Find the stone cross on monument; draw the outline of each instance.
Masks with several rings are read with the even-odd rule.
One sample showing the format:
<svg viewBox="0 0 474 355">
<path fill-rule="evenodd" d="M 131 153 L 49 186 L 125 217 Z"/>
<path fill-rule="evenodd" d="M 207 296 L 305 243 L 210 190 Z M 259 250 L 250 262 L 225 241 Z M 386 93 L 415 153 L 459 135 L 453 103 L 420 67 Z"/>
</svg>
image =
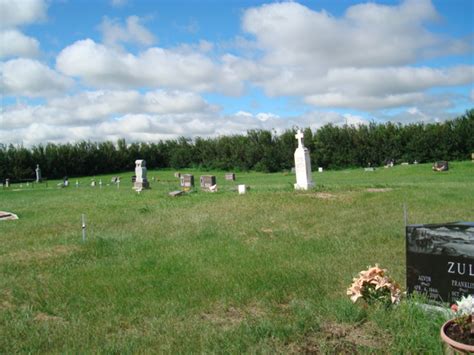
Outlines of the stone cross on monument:
<svg viewBox="0 0 474 355">
<path fill-rule="evenodd" d="M 296 184 L 294 184 L 294 188 L 298 190 L 307 190 L 315 185 L 312 180 L 311 162 L 310 159 L 310 153 L 308 149 L 304 145 L 304 134 L 299 129 L 295 137 L 298 141 L 298 146 L 294 154 L 295 164 L 296 180 Z"/>
<path fill-rule="evenodd" d="M 296 135 L 295 136 L 295 137 L 298 141 L 298 148 L 304 148 L 304 134 L 300 131 L 302 130 L 298 130 Z"/>
</svg>

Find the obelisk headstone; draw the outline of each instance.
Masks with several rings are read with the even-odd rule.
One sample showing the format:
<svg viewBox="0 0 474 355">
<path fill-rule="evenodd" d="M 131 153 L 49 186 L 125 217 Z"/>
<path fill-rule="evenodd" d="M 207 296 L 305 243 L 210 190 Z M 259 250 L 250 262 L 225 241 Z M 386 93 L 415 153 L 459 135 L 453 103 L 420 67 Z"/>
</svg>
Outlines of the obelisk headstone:
<svg viewBox="0 0 474 355">
<path fill-rule="evenodd" d="M 304 136 L 300 129 L 295 136 L 298 141 L 298 146 L 294 154 L 295 164 L 296 180 L 296 184 L 294 184 L 295 189 L 300 190 L 307 190 L 315 185 L 312 180 L 311 170 L 310 151 L 304 146 L 304 142 L 303 140 Z"/>
<path fill-rule="evenodd" d="M 37 164 L 37 166 L 35 170 L 36 176 L 36 181 L 37 183 L 41 182 L 42 179 L 41 174 L 41 170 L 39 166 L 39 164 Z"/>
</svg>

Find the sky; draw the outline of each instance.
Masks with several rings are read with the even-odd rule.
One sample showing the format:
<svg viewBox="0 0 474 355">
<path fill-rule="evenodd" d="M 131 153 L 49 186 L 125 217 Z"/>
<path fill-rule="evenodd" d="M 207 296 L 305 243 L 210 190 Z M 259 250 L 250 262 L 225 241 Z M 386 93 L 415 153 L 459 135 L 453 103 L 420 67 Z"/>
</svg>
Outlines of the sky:
<svg viewBox="0 0 474 355">
<path fill-rule="evenodd" d="M 0 143 L 28 146 L 81 141 L 115 141 L 123 137 L 129 142 L 153 142 L 181 137 L 213 137 L 221 135 L 242 134 L 251 129 L 268 129 L 278 133 L 291 128 L 317 128 L 330 123 L 336 125 L 399 122 L 404 124 L 422 122 L 441 122 L 461 115 L 474 106 L 474 0 L 385 0 L 368 2 L 348 0 L 281 1 L 231 0 L 0 0 Z"/>
</svg>

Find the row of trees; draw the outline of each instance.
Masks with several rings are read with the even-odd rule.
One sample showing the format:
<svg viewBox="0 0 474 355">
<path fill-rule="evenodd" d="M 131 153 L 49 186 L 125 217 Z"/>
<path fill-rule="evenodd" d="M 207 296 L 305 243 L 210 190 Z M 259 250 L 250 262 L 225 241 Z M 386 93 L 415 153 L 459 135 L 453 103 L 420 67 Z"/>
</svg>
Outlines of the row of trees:
<svg viewBox="0 0 474 355">
<path fill-rule="evenodd" d="M 265 130 L 251 130 L 245 135 L 222 136 L 214 138 L 197 138 L 193 140 L 183 137 L 176 140 L 160 141 L 156 143 L 134 143 L 128 144 L 122 139 L 115 143 L 109 142 L 96 143 L 83 141 L 77 143 L 37 145 L 30 148 L 0 144 L 0 181 L 8 177 L 13 181 L 31 179 L 35 177 L 34 168 L 39 164 L 45 177 L 52 178 L 60 178 L 64 176 L 85 176 L 133 170 L 135 159 L 146 159 L 148 168 L 172 168 L 179 169 L 189 167 L 243 171 L 248 170 L 271 172 L 289 169 L 293 166 L 293 154 L 297 144 L 295 137 L 296 129 L 292 129 L 279 134 Z M 312 166 L 333 169 L 383 164 L 385 160 L 429 162 L 442 159 L 447 160 L 466 160 L 474 150 L 474 108 L 462 116 L 452 120 L 434 124 L 424 124 L 420 123 L 405 125 L 391 123 L 362 125 L 345 125 L 341 127 L 328 124 L 313 132 L 310 128 L 304 129 L 305 144 L 311 151 Z"/>
</svg>

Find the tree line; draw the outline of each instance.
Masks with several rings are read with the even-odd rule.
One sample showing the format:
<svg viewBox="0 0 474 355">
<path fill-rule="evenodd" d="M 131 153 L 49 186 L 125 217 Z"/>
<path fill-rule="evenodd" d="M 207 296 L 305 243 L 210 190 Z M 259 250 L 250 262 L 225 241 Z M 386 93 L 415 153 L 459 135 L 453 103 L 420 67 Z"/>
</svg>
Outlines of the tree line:
<svg viewBox="0 0 474 355">
<path fill-rule="evenodd" d="M 135 159 L 146 159 L 148 169 L 172 168 L 176 169 L 191 168 L 243 171 L 252 170 L 266 172 L 290 170 L 294 164 L 293 154 L 297 144 L 295 137 L 296 127 L 279 134 L 273 131 L 263 130 L 250 130 L 244 135 L 235 135 L 193 139 L 182 137 L 175 140 L 160 141 L 156 143 L 128 143 L 123 139 L 113 142 L 97 142 L 83 141 L 75 143 L 57 144 L 49 143 L 26 148 L 22 146 L 7 145 L 0 143 L 0 182 L 7 178 L 11 181 L 34 179 L 36 164 L 40 165 L 43 176 L 49 179 L 78 176 L 86 176 L 127 171 L 133 171 Z M 312 168 L 338 169 L 351 167 L 378 166 L 389 160 L 413 162 L 432 162 L 436 160 L 468 160 L 474 151 L 474 108 L 459 117 L 439 123 L 418 123 L 405 125 L 392 123 L 371 123 L 367 125 L 351 125 L 337 126 L 329 124 L 313 131 L 309 128 L 303 129 L 305 146 L 311 151 Z"/>
</svg>

